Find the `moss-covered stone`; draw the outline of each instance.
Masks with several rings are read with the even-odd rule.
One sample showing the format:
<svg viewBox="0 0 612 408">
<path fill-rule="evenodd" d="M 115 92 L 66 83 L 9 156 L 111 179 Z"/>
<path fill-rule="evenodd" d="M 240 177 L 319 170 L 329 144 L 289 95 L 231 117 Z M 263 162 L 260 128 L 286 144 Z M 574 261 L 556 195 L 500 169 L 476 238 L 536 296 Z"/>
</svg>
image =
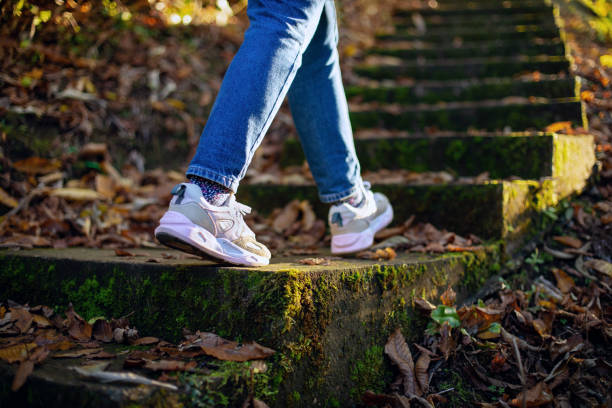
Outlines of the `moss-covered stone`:
<svg viewBox="0 0 612 408">
<path fill-rule="evenodd" d="M 584 126 L 582 104 L 575 98 L 568 98 L 564 100 L 560 100 L 522 104 L 504 104 L 453 106 L 454 107 L 434 106 L 425 108 L 409 106 L 398 113 L 379 110 L 373 110 L 355 111 L 350 113 L 351 121 L 354 129 L 383 128 L 418 132 L 428 128 L 434 128 L 440 130 L 464 131 L 471 128 L 490 130 L 500 130 L 507 128 L 518 130 L 532 129 L 540 130 L 552 123 L 560 121 L 569 121 L 576 126 Z"/>
<path fill-rule="evenodd" d="M 569 73 L 570 63 L 563 54 L 559 56 L 509 57 L 491 57 L 460 60 L 431 61 L 425 64 L 413 63 L 408 63 L 393 65 L 363 65 L 355 68 L 356 73 L 367 78 L 382 79 L 401 77 L 428 80 L 439 80 L 492 77 L 510 77 L 525 72 L 538 71 L 545 74 Z"/>
<path fill-rule="evenodd" d="M 545 79 L 538 81 L 527 81 L 508 78 L 482 80 L 416 84 L 412 86 L 378 87 L 350 86 L 346 88 L 346 94 L 348 98 L 366 102 L 374 101 L 384 103 L 414 104 L 419 103 L 432 104 L 442 102 L 492 100 L 505 98 L 509 96 L 530 97 L 562 98 L 575 96 L 575 78 L 559 78 Z"/>
<path fill-rule="evenodd" d="M 70 301 L 86 317 L 99 313 L 116 316 L 134 312 L 130 319 L 141 332 L 177 340 L 182 327 L 211 331 L 236 340 L 254 340 L 276 349 L 278 353 L 268 360 L 269 371 L 248 387 L 276 407 L 345 406 L 357 400 L 361 389 L 375 385 L 376 379 L 390 377 L 389 367 L 382 362 L 379 347 L 395 327 L 402 327 L 409 337 L 417 337 L 426 322 L 411 307 L 415 295 L 435 299 L 448 284 L 466 287 L 461 283 L 486 278 L 490 270 L 475 262 L 473 254 L 452 254 L 438 257 L 403 255 L 391 262 L 382 264 L 359 260 L 333 261 L 331 266 L 308 267 L 290 262 L 281 262 L 265 268 L 226 268 L 191 259 L 186 261 L 162 260 L 158 265 L 135 260 L 117 260 L 112 251 L 71 249 L 66 251 L 40 250 L 15 254 L 3 252 L 0 273 L 0 297 L 23 302 L 52 304 L 61 309 Z M 180 400 L 188 405 L 191 397 L 214 383 L 220 386 L 209 389 L 209 396 L 227 400 L 233 407 L 246 395 L 243 371 L 249 370 L 244 364 L 219 362 L 219 367 L 210 374 L 219 378 L 214 381 L 200 374 L 184 375 L 182 382 L 190 391 Z M 494 246 L 478 255 L 486 265 L 497 264 L 500 254 Z M 223 384 L 233 384 L 232 392 L 225 393 Z"/>
</svg>

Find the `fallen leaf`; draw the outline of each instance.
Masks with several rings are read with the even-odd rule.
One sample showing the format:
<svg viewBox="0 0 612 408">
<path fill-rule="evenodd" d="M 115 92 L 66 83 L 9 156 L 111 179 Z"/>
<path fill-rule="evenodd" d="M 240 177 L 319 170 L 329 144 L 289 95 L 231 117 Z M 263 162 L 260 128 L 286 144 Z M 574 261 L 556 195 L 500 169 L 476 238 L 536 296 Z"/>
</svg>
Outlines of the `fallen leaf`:
<svg viewBox="0 0 612 408">
<path fill-rule="evenodd" d="M 431 360 L 430 356 L 426 353 L 422 353 L 417 360 L 415 367 L 415 375 L 421 389 L 424 394 L 428 394 L 429 382 L 429 377 L 428 368 Z"/>
<path fill-rule="evenodd" d="M 305 200 L 300 203 L 300 209 L 302 213 L 302 229 L 305 231 L 310 230 L 313 226 L 316 220 L 316 216 L 309 202 Z"/>
<path fill-rule="evenodd" d="M 0 358 L 10 364 L 17 362 L 25 361 L 29 354 L 29 352 L 37 347 L 36 343 L 27 343 L 23 344 L 19 344 L 12 346 L 0 349 Z"/>
<path fill-rule="evenodd" d="M 562 293 L 568 293 L 575 285 L 574 280 L 566 273 L 562 270 L 557 268 L 552 268 L 551 270 L 557 282 L 557 286 Z"/>
<path fill-rule="evenodd" d="M 7 207 L 14 208 L 18 206 L 18 201 L 13 197 L 8 194 L 5 190 L 0 187 L 0 204 L 1 204 Z"/>
<path fill-rule="evenodd" d="M 74 339 L 82 341 L 87 341 L 91 339 L 92 333 L 92 326 L 74 311 L 72 304 L 70 304 L 66 313 L 68 320 L 68 332 Z"/>
<path fill-rule="evenodd" d="M 116 247 L 114 251 L 116 256 L 123 257 L 130 257 L 135 256 L 135 254 L 126 250 L 121 249 Z"/>
<path fill-rule="evenodd" d="M 441 300 L 443 305 L 448 306 L 452 306 L 455 304 L 456 296 L 456 292 L 452 289 L 453 288 L 449 285 L 446 290 L 442 294 L 440 297 L 440 301 Z"/>
<path fill-rule="evenodd" d="M 28 377 L 32 372 L 34 367 L 34 362 L 29 360 L 20 363 L 19 367 L 16 371 L 15 376 L 12 383 L 11 390 L 14 392 L 21 388 L 26 381 Z"/>
<path fill-rule="evenodd" d="M 554 236 L 553 238 L 555 241 L 560 243 L 566 246 L 571 247 L 577 249 L 582 247 L 582 242 L 578 239 L 574 237 L 568 236 Z"/>
<path fill-rule="evenodd" d="M 108 199 L 112 199 L 116 195 L 115 184 L 115 180 L 108 176 L 101 174 L 97 174 L 95 177 L 95 181 L 96 191 L 103 196 Z"/>
<path fill-rule="evenodd" d="M 299 215 L 301 205 L 299 200 L 293 200 L 287 205 L 275 219 L 272 225 L 274 232 L 281 233 L 288 229 L 297 219 Z"/>
<path fill-rule="evenodd" d="M 13 167 L 17 170 L 21 172 L 34 175 L 35 174 L 46 174 L 51 173 L 55 171 L 61 167 L 61 162 L 58 160 L 51 160 L 43 158 L 37 157 L 31 157 L 26 159 L 18 161 L 13 163 Z"/>
<path fill-rule="evenodd" d="M 73 350 L 75 351 L 57 353 L 52 356 L 54 358 L 78 358 L 80 357 L 92 355 L 102 352 L 104 350 L 101 348 L 83 348 L 85 349 Z"/>
<path fill-rule="evenodd" d="M 525 392 L 521 392 L 518 396 L 510 401 L 510 405 L 516 407 L 523 407 L 523 399 L 525 399 L 527 407 L 536 407 L 550 403 L 553 401 L 553 396 L 552 392 L 546 383 L 540 382 Z"/>
<path fill-rule="evenodd" d="M 133 345 L 148 345 L 155 344 L 159 342 L 159 339 L 155 337 L 142 337 L 144 338 L 140 338 L 131 343 Z"/>
<path fill-rule="evenodd" d="M 362 402 L 368 406 L 374 405 L 379 407 L 404 408 L 410 408 L 410 400 L 406 397 L 395 393 L 391 395 L 381 394 L 376 394 L 371 391 L 366 391 L 362 397 Z"/>
<path fill-rule="evenodd" d="M 157 361 L 147 361 L 143 367 L 153 371 L 192 371 L 197 365 L 197 361 L 192 361 L 188 362 L 173 360 L 161 360 Z"/>
<path fill-rule="evenodd" d="M 415 368 L 411 352 L 400 329 L 398 327 L 390 336 L 384 348 L 384 352 L 399 369 L 402 375 L 402 381 L 404 386 L 405 392 L 417 395 L 422 395 L 420 388 L 416 381 L 415 374 Z"/>
<path fill-rule="evenodd" d="M 224 339 L 214 333 L 204 332 L 198 332 L 193 339 L 179 345 L 179 350 L 194 347 L 200 347 L 205 353 L 221 360 L 234 361 L 243 361 L 263 359 L 272 355 L 276 352 L 269 348 L 262 346 L 255 342 L 240 344 L 236 342 Z"/>
<path fill-rule="evenodd" d="M 572 122 L 570 121 L 565 121 L 561 122 L 556 122 L 549 125 L 545 127 L 545 132 L 557 133 L 558 132 L 571 130 Z"/>
<path fill-rule="evenodd" d="M 178 389 L 175 385 L 153 380 L 146 377 L 129 372 L 113 372 L 103 371 L 103 369 L 88 370 L 80 367 L 72 367 L 73 370 L 84 377 L 96 380 L 103 383 L 115 382 L 119 382 L 139 384 L 156 386 L 169 389 L 175 391 Z"/>
<path fill-rule="evenodd" d="M 34 320 L 33 315 L 23 308 L 19 307 L 17 308 L 12 308 L 10 309 L 12 317 L 16 320 L 14 324 L 20 331 L 22 333 L 27 332 L 30 328 Z"/>
<path fill-rule="evenodd" d="M 421 298 L 415 298 L 414 301 L 416 306 L 423 310 L 427 312 L 431 312 L 436 309 L 436 306 L 435 306 L 431 303 L 425 299 Z"/>
<path fill-rule="evenodd" d="M 327 258 L 305 258 L 297 261 L 298 263 L 306 265 L 330 265 L 331 261 Z"/>
<path fill-rule="evenodd" d="M 94 190 L 81 188 L 58 188 L 51 190 L 50 195 L 76 201 L 93 201 L 105 198 L 101 194 Z"/>
<path fill-rule="evenodd" d="M 612 263 L 603 260 L 597 259 L 593 259 L 584 262 L 584 266 L 591 268 L 599 272 L 608 276 L 608 277 L 612 277 Z"/>
</svg>

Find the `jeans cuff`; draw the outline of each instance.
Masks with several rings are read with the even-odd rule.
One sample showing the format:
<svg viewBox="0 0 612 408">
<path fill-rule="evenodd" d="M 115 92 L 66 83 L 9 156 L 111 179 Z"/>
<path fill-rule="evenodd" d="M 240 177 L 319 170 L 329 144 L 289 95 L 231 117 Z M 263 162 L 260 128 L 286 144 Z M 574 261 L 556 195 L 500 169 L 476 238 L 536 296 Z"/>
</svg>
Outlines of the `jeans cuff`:
<svg viewBox="0 0 612 408">
<path fill-rule="evenodd" d="M 234 177 L 225 176 L 213 170 L 196 165 L 192 165 L 188 167 L 186 172 L 186 176 L 193 175 L 207 179 L 219 184 L 231 190 L 236 194 L 239 184 L 240 180 Z"/>
<path fill-rule="evenodd" d="M 363 188 L 359 185 L 363 182 L 359 181 L 360 182 L 349 189 L 338 193 L 324 194 L 319 194 L 320 200 L 324 203 L 334 203 L 345 199 L 349 197 L 357 192 L 359 188 Z"/>
</svg>

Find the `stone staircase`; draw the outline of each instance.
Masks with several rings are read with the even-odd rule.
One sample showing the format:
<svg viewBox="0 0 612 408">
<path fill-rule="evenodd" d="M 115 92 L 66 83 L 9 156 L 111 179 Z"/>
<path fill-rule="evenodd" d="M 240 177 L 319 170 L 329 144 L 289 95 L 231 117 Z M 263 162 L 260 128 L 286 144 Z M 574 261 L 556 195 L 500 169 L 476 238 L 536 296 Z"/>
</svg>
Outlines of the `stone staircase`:
<svg viewBox="0 0 612 408">
<path fill-rule="evenodd" d="M 386 193 L 395 205 L 396 222 L 401 223 L 411 215 L 461 234 L 474 233 L 489 241 L 482 252 L 436 255 L 402 254 L 392 261 L 380 262 L 347 258 L 316 266 L 300 265 L 295 258 L 275 258 L 269 267 L 249 269 L 213 264 L 204 260 L 163 258 L 159 250 L 136 251 L 141 257 L 117 258 L 112 251 L 83 249 L 0 252 L 0 299 L 64 306 L 70 301 L 87 319 L 102 313 L 109 317 L 135 313 L 129 318 L 143 335 L 157 335 L 173 341 L 180 340 L 182 327 L 215 332 L 227 338 L 256 341 L 279 351 L 268 362 L 268 372 L 254 379 L 265 382 L 265 390 L 279 392 L 265 401 L 276 407 L 356 406 L 364 390 L 380 388 L 380 379 L 391 380 L 390 368 L 381 351 L 389 333 L 400 326 L 407 337 L 420 336 L 425 323 L 411 307 L 416 295 L 436 302 L 441 290 L 450 284 L 457 288 L 460 299 L 473 292 L 493 272 L 499 270 L 504 254 L 517 248 L 538 212 L 583 187 L 595 160 L 592 136 L 571 136 L 542 132 L 552 122 L 568 121 L 577 127 L 586 127 L 576 80 L 569 72 L 570 63 L 555 18 L 555 8 L 543 0 L 433 0 L 423 7 L 404 6 L 395 12 L 396 31 L 382 35 L 355 72 L 361 77 L 356 85 L 347 88 L 359 156 L 364 170 L 448 171 L 469 178 L 488 171 L 489 180 L 441 184 L 378 183 L 373 189 Z M 15 368 L 0 363 L 0 401 L 16 406 L 61 406 L 94 403 L 101 406 L 158 405 L 177 399 L 175 394 L 145 386 L 99 385 L 78 379 L 64 367 L 81 361 L 70 361 L 63 366 L 42 366 L 17 395 L 7 389 Z M 238 199 L 261 211 L 279 207 L 294 199 L 309 199 L 320 217 L 326 217 L 327 207 L 318 203 L 316 187 L 273 184 L 242 185 Z M 302 165 L 303 157 L 297 140 L 286 141 L 281 162 L 283 166 Z M 245 395 L 224 387 L 231 406 L 240 406 Z M 197 374 L 215 384 L 214 372 Z M 235 374 L 234 384 L 251 380 Z"/>
</svg>

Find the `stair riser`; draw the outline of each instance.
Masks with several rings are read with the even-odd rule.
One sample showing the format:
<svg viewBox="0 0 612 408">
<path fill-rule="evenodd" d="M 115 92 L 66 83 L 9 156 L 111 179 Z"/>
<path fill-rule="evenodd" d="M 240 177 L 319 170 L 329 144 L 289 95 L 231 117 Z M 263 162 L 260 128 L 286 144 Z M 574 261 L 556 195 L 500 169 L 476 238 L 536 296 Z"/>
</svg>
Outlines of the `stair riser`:
<svg viewBox="0 0 612 408">
<path fill-rule="evenodd" d="M 444 109 L 428 111 L 409 111 L 398 114 L 376 111 L 351 112 L 351 121 L 354 129 L 366 129 L 379 128 L 400 130 L 416 132 L 422 131 L 426 128 L 455 131 L 464 131 L 471 128 L 491 131 L 509 128 L 514 131 L 527 129 L 542 130 L 551 123 L 562 121 L 570 121 L 575 126 L 583 126 L 582 106 L 579 102 L 540 104 L 528 105 L 515 105 L 491 107 L 465 108 Z"/>
<path fill-rule="evenodd" d="M 415 38 L 425 40 L 430 36 L 446 36 L 447 39 L 482 34 L 483 25 L 477 28 L 461 26 L 456 27 L 450 26 L 434 27 L 426 26 L 424 32 L 419 31 L 411 22 L 407 24 L 400 24 L 396 25 L 396 29 L 392 34 L 396 36 L 415 36 Z M 536 37 L 542 37 L 551 32 L 556 32 L 559 36 L 559 29 L 552 20 L 548 23 L 525 25 L 503 24 L 497 23 L 489 25 L 485 25 L 487 32 L 496 35 L 501 35 L 518 32 L 532 34 Z M 385 38 L 385 34 L 379 34 L 377 38 Z M 488 39 L 488 36 L 483 39 Z"/>
<path fill-rule="evenodd" d="M 516 56 L 523 55 L 527 56 L 544 55 L 565 55 L 565 48 L 561 42 L 554 40 L 543 44 L 535 44 L 530 42 L 508 43 L 502 41 L 466 43 L 457 47 L 450 47 L 446 46 L 442 47 L 412 48 L 406 48 L 394 47 L 392 43 L 387 46 L 379 46 L 366 51 L 370 55 L 385 55 L 408 59 L 415 59 L 419 57 L 428 58 L 437 58 L 441 59 L 450 58 L 468 58 L 476 56 L 484 57 L 495 56 Z"/>
<path fill-rule="evenodd" d="M 367 78 L 378 79 L 409 78 L 429 80 L 439 80 L 494 77 L 510 77 L 521 73 L 537 71 L 544 74 L 552 74 L 569 73 L 570 63 L 563 57 L 551 57 L 550 61 L 504 61 L 478 62 L 472 63 L 468 61 L 464 63 L 458 61 L 457 65 L 444 64 L 439 66 L 434 62 L 423 65 L 404 65 L 360 66 L 355 69 L 356 73 Z"/>
<path fill-rule="evenodd" d="M 431 29 L 462 28 L 474 26 L 494 27 L 512 25 L 541 25 L 554 24 L 554 19 L 553 15 L 548 13 L 536 14 L 517 14 L 491 13 L 484 19 L 480 16 L 453 16 L 449 17 L 439 16 L 426 16 L 422 17 L 426 27 Z M 398 26 L 410 27 L 414 25 L 413 16 L 401 17 L 394 17 L 394 23 Z"/>
<path fill-rule="evenodd" d="M 486 16 L 490 14 L 502 14 L 506 15 L 527 14 L 553 15 L 553 8 L 545 5 L 534 5 L 532 6 L 526 5 L 524 6 L 510 8 L 490 7 L 486 6 L 482 8 L 471 9 L 459 8 L 435 9 L 421 9 L 401 10 L 396 13 L 397 16 L 409 16 L 415 13 L 418 13 L 425 17 L 439 16 L 443 17 L 452 16 L 473 16 L 477 15 Z"/>
<path fill-rule="evenodd" d="M 545 80 L 534 82 L 502 80 L 495 83 L 475 84 L 471 85 L 468 83 L 459 85 L 447 84 L 442 84 L 434 86 L 400 86 L 393 88 L 376 88 L 355 86 L 346 88 L 347 97 L 362 101 L 375 101 L 383 103 L 393 103 L 410 104 L 423 103 L 432 104 L 444 101 L 472 101 L 502 99 L 509 96 L 530 96 L 556 98 L 575 96 L 575 81 L 572 77 L 563 79 Z"/>
<path fill-rule="evenodd" d="M 509 137 L 499 136 L 430 137 L 356 140 L 355 144 L 362 170 L 373 171 L 384 169 L 404 169 L 417 172 L 440 171 L 450 171 L 461 176 L 474 176 L 488 172 L 491 179 L 504 179 L 514 176 L 524 179 L 538 179 L 552 176 L 553 136 L 513 136 Z M 283 156 L 282 166 L 301 165 L 304 159 L 299 141 L 292 139 L 285 142 Z"/>
<path fill-rule="evenodd" d="M 559 29 L 554 29 L 541 29 L 530 31 L 506 31 L 498 32 L 490 30 L 482 30 L 479 32 L 472 32 L 460 31 L 444 33 L 426 33 L 422 35 L 416 34 L 411 31 L 398 32 L 394 34 L 385 34 L 376 36 L 378 40 L 389 42 L 398 41 L 415 41 L 417 40 L 429 43 L 449 44 L 447 43 L 460 40 L 465 41 L 500 40 L 519 40 L 521 41 L 535 39 L 551 39 L 559 37 Z"/>
</svg>

